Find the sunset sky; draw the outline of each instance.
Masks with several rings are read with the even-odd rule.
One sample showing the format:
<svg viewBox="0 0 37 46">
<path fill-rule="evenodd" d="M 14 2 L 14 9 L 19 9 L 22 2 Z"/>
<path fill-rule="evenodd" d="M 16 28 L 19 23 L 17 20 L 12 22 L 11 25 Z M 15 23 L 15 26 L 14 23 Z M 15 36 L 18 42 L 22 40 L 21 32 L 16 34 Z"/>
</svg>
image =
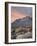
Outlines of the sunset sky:
<svg viewBox="0 0 37 46">
<path fill-rule="evenodd" d="M 25 17 L 29 15 L 32 16 L 32 8 L 30 7 L 11 7 L 11 22 L 13 22 L 17 19 L 19 19 Z"/>
</svg>

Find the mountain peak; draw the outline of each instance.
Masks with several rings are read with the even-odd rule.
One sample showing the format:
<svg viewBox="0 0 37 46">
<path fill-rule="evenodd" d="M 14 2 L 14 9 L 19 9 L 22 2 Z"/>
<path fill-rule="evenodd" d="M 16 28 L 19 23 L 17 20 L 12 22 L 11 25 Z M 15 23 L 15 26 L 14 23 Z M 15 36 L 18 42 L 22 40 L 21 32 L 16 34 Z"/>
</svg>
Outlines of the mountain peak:
<svg viewBox="0 0 37 46">
<path fill-rule="evenodd" d="M 27 16 L 28 17 L 25 17 L 21 19 L 17 19 L 12 23 L 12 27 L 17 27 L 24 26 L 28 26 L 32 25 L 32 18 Z"/>
</svg>

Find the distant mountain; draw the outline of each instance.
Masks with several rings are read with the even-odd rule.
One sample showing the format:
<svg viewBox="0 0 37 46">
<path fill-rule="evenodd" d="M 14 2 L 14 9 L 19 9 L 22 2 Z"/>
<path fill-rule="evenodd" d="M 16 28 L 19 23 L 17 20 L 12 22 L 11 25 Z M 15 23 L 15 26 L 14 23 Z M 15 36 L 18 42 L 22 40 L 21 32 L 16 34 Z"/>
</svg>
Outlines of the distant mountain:
<svg viewBox="0 0 37 46">
<path fill-rule="evenodd" d="M 32 25 L 32 18 L 33 17 L 27 16 L 21 19 L 17 19 L 12 23 L 11 24 L 11 28 L 13 28 L 23 26 L 28 26 Z"/>
<path fill-rule="evenodd" d="M 15 39 L 26 38 L 32 38 L 32 17 L 28 16 L 25 17 L 21 19 L 17 19 L 12 23 L 11 24 L 11 39 Z"/>
</svg>

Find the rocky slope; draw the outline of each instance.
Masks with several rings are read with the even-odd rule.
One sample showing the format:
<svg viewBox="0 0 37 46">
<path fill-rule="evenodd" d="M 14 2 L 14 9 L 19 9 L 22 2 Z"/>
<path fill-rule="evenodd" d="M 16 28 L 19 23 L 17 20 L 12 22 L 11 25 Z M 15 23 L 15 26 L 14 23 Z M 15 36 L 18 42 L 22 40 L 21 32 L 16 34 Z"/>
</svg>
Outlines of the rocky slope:
<svg viewBox="0 0 37 46">
<path fill-rule="evenodd" d="M 20 38 L 31 38 L 32 36 L 32 17 L 28 16 L 27 17 L 23 17 L 25 18 L 15 20 L 12 24 L 11 22 L 11 39 L 16 39 L 17 38 L 18 40 L 19 36 Z M 21 34 L 23 36 L 20 36 Z M 27 33 L 30 32 L 29 34 Z M 26 36 L 27 34 L 27 37 Z"/>
</svg>

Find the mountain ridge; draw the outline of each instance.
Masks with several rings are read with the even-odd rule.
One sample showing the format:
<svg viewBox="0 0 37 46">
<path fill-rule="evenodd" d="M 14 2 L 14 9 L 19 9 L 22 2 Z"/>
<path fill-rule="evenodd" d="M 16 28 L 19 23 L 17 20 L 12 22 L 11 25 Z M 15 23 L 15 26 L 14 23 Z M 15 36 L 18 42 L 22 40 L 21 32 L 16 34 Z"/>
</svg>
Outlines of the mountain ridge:
<svg viewBox="0 0 37 46">
<path fill-rule="evenodd" d="M 21 18 L 23 19 L 17 19 L 12 23 L 10 24 L 13 25 L 15 27 L 21 26 L 22 25 L 26 25 L 24 26 L 28 25 L 32 25 L 32 17 L 28 16 L 25 17 Z"/>
</svg>

